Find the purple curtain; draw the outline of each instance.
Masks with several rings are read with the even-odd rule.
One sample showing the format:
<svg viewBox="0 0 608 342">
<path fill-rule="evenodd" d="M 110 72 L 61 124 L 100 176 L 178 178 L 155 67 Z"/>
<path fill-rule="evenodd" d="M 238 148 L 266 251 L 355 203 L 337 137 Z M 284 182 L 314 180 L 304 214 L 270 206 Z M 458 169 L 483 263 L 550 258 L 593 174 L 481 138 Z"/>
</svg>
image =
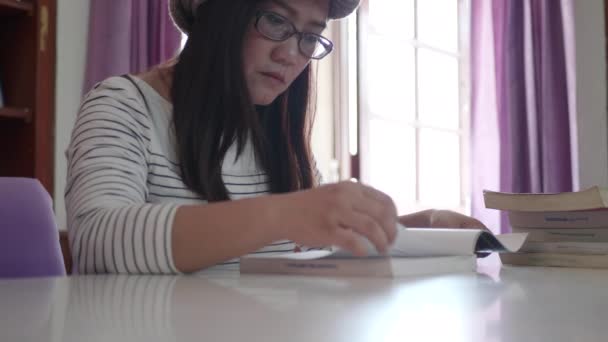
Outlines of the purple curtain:
<svg viewBox="0 0 608 342">
<path fill-rule="evenodd" d="M 141 72 L 176 55 L 181 41 L 181 34 L 174 26 L 169 14 L 168 5 L 168 0 L 91 0 L 88 49 L 85 83 L 83 89 L 84 93 L 90 90 L 94 84 L 110 76 Z"/>
<path fill-rule="evenodd" d="M 567 43 L 568 33 L 571 28 L 568 1 L 544 0 L 523 0 L 501 1 L 472 0 L 471 60 L 472 66 L 472 118 L 471 122 L 473 214 L 498 231 L 504 232 L 510 229 L 504 213 L 485 209 L 482 194 L 484 189 L 514 192 L 553 192 L 572 191 L 573 187 L 573 144 L 575 140 L 570 134 L 573 123 L 568 102 L 572 100 L 569 77 L 573 77 L 570 65 L 572 54 L 567 51 L 572 45 Z"/>
</svg>

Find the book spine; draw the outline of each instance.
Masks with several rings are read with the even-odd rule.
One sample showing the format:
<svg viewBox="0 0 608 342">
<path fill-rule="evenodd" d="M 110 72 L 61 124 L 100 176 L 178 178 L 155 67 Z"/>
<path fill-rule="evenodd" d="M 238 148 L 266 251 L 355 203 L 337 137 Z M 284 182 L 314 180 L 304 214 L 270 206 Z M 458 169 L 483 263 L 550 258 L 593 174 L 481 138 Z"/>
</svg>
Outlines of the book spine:
<svg viewBox="0 0 608 342">
<path fill-rule="evenodd" d="M 595 210 L 593 211 L 552 212 L 520 212 L 512 211 L 508 212 L 509 221 L 513 227 L 542 228 L 591 228 L 608 227 L 608 210 Z"/>
<path fill-rule="evenodd" d="M 513 233 L 528 233 L 527 241 L 530 242 L 608 242 L 608 228 L 577 228 L 567 229 L 563 228 L 559 229 L 533 228 L 529 228 L 513 227 Z"/>
<path fill-rule="evenodd" d="M 608 242 L 528 242 L 521 248 L 520 252 L 539 253 L 551 253 L 570 254 L 593 255 L 603 255 L 608 254 Z"/>
<path fill-rule="evenodd" d="M 365 262 L 341 262 L 329 259 L 323 260 L 318 259 L 314 260 L 288 260 L 276 259 L 278 260 L 267 259 L 243 258 L 240 263 L 240 272 L 245 274 L 249 273 L 254 274 L 285 274 L 315 276 L 360 276 L 389 277 L 393 276 L 391 266 L 387 259 L 380 260 L 368 260 Z"/>
<path fill-rule="evenodd" d="M 521 266 L 539 266 L 560 267 L 583 268 L 608 268 L 608 255 L 576 255 L 568 254 L 546 253 L 508 253 L 506 254 L 501 254 L 500 257 L 503 264 Z"/>
<path fill-rule="evenodd" d="M 475 271 L 476 266 L 476 257 L 472 255 L 466 256 L 435 257 L 425 258 L 376 258 L 362 259 L 358 258 L 348 259 L 292 259 L 288 260 L 267 258 L 241 258 L 240 267 L 240 272 L 244 274 L 282 274 L 331 277 L 336 276 L 363 277 L 400 277 L 418 275 L 416 276 L 447 273 L 459 273 Z"/>
</svg>

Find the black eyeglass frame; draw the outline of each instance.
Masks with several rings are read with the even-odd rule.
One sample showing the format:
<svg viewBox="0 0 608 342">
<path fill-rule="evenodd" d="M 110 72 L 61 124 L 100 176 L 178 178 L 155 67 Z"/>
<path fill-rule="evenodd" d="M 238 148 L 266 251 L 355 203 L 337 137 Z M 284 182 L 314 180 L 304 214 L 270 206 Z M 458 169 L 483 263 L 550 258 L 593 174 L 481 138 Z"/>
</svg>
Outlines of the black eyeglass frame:
<svg viewBox="0 0 608 342">
<path fill-rule="evenodd" d="M 255 27 L 258 32 L 268 39 L 279 42 L 285 41 L 296 35 L 298 36 L 298 47 L 301 54 L 306 57 L 312 59 L 319 60 L 325 57 L 330 54 L 333 50 L 334 46 L 333 42 L 327 38 L 321 35 L 314 33 L 310 32 L 298 31 L 294 24 L 290 20 L 279 14 L 275 12 L 269 11 L 259 10 L 256 14 Z M 259 23 L 262 18 L 267 15 L 270 15 L 278 17 L 285 21 L 285 22 L 291 26 L 291 33 L 285 37 L 280 39 L 270 36 L 266 34 L 259 29 Z M 318 56 L 311 56 L 305 53 L 301 46 L 302 42 L 302 38 L 306 35 L 312 36 L 317 39 L 318 43 L 325 47 L 325 51 L 322 55 Z"/>
</svg>

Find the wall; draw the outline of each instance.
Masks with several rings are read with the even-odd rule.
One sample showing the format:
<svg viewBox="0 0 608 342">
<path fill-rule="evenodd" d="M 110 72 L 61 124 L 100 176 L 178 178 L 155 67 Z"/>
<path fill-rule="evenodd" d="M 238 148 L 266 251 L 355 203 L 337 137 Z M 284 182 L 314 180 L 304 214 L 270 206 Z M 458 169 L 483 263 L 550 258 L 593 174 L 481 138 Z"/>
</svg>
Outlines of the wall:
<svg viewBox="0 0 608 342">
<path fill-rule="evenodd" d="M 335 109 L 334 102 L 337 98 L 333 76 L 335 72 L 334 66 L 339 55 L 337 46 L 332 53 L 320 61 L 312 63 L 313 70 L 316 81 L 316 106 L 315 119 L 312 134 L 311 147 L 317 163 L 317 167 L 322 174 L 324 183 L 334 182 L 338 180 L 334 150 L 334 121 Z M 337 24 L 335 21 L 330 23 L 327 31 L 323 34 L 337 44 L 336 32 Z"/>
<path fill-rule="evenodd" d="M 608 137 L 606 67 L 606 49 L 604 7 L 603 0 L 571 0 L 574 11 L 574 22 L 576 54 L 576 107 L 578 146 L 578 177 L 580 187 L 584 188 L 594 185 L 608 186 Z"/>
<path fill-rule="evenodd" d="M 59 229 L 65 229 L 65 207 L 63 194 L 65 185 L 66 163 L 64 152 L 69 142 L 70 134 L 81 99 L 87 41 L 89 9 L 90 0 L 58 0 L 57 37 L 56 93 L 55 176 L 55 189 L 54 194 L 55 208 Z"/>
</svg>

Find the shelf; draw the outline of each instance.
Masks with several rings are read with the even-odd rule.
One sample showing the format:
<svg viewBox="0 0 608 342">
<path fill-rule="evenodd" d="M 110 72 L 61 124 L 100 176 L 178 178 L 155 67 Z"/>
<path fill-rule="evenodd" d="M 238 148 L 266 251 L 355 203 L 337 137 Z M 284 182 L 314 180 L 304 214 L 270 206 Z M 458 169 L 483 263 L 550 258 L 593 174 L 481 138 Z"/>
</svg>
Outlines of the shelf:
<svg viewBox="0 0 608 342">
<path fill-rule="evenodd" d="M 24 14 L 31 15 L 34 10 L 34 6 L 31 1 L 21 0 L 0 0 L 0 16 L 9 15 Z"/>
<path fill-rule="evenodd" d="M 0 118 L 16 119 L 20 119 L 25 121 L 26 122 L 30 122 L 32 118 L 32 113 L 30 109 L 24 108 L 4 107 L 0 108 Z"/>
</svg>

